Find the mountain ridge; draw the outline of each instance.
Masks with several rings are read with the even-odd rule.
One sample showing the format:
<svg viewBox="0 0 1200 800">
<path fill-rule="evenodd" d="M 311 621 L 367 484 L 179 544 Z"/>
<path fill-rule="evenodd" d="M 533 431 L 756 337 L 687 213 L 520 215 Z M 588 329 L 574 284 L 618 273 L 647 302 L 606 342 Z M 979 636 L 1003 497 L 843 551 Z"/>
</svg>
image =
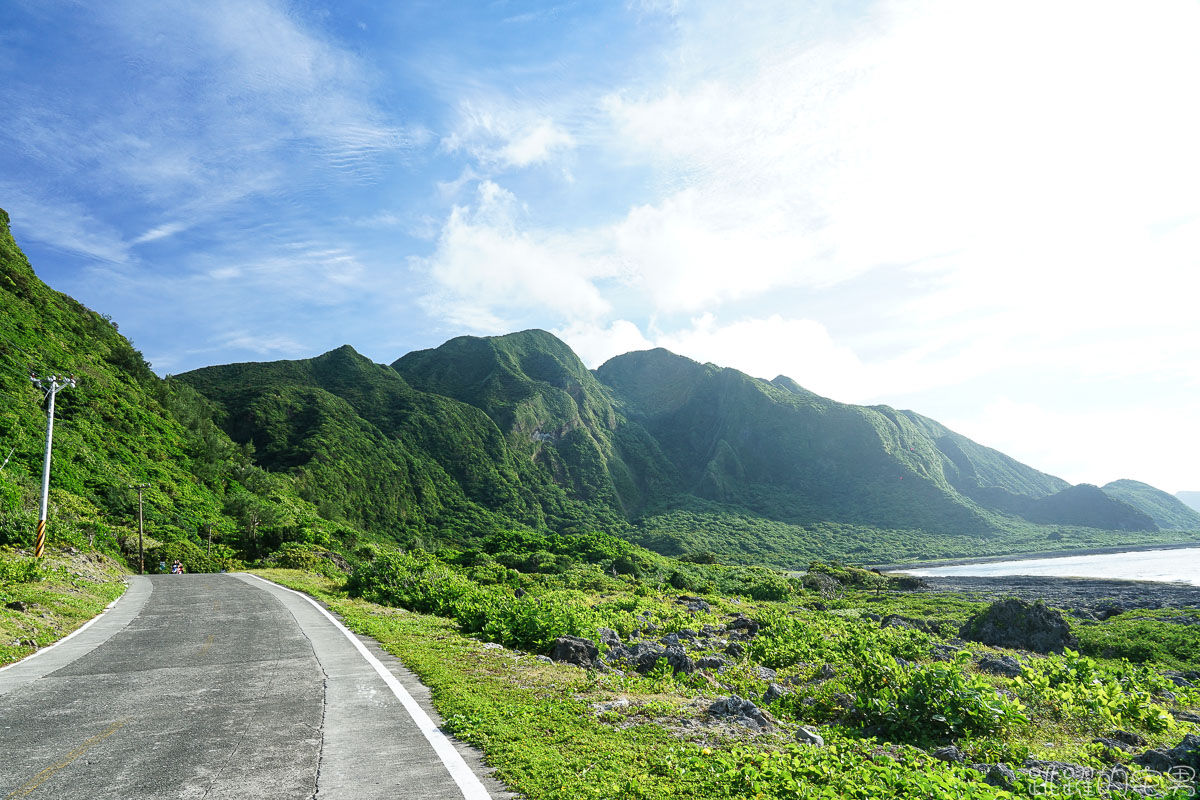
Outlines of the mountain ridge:
<svg viewBox="0 0 1200 800">
<path fill-rule="evenodd" d="M 520 518 L 477 495 L 472 500 L 505 521 L 565 531 L 595 525 L 672 554 L 687 554 L 711 526 L 742 517 L 746 531 L 766 527 L 782 540 L 769 547 L 775 562 L 794 562 L 814 547 L 813 530 L 835 530 L 861 539 L 873 532 L 916 531 L 951 542 L 994 542 L 1054 526 L 1063 529 L 1157 533 L 1161 529 L 1146 507 L 1150 494 L 1072 485 L 954 432 L 920 414 L 884 406 L 852 406 L 818 396 L 785 375 L 768 382 L 713 364 L 703 364 L 660 348 L 619 355 L 590 371 L 566 344 L 546 331 L 534 329 L 491 337 L 457 336 L 439 346 L 402 355 L 390 367 L 412 391 L 474 408 L 485 415 L 504 444 L 490 456 L 513 465 L 509 489 L 542 509 Z M 763 551 L 748 535 L 725 540 L 725 547 L 747 555 Z"/>
<path fill-rule="evenodd" d="M 8 400 L 0 412 L 0 439 L 12 448 L 12 460 L 0 475 L 0 543 L 26 543 L 36 505 L 44 414 L 28 378 L 29 369 L 77 374 L 81 384 L 60 395 L 51 494 L 51 535 L 109 541 L 129 554 L 137 501 L 128 485 L 147 482 L 146 521 L 152 547 L 213 568 L 290 545 L 352 547 L 375 539 L 416 547 L 460 546 L 504 531 L 605 532 L 688 558 L 799 567 L 814 557 L 877 562 L 1184 540 L 1184 534 L 1159 531 L 1159 524 L 1189 524 L 1167 495 L 1143 484 L 1077 488 L 959 435 L 914 412 L 836 403 L 784 375 L 768 381 L 659 349 L 623 354 L 590 371 L 562 340 L 537 329 L 494 337 L 457 337 L 436 348 L 406 354 L 390 365 L 372 363 L 347 344 L 310 359 L 216 365 L 160 380 L 111 320 L 42 284 L 10 235 L 7 214 L 0 214 L 0 389 Z M 211 560 L 202 547 L 210 533 L 215 543 Z"/>
</svg>

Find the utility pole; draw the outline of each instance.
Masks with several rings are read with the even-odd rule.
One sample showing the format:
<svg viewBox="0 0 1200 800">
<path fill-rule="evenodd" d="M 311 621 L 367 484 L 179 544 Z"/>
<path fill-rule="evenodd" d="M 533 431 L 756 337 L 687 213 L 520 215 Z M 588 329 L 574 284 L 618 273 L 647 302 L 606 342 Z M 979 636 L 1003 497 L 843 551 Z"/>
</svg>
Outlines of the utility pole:
<svg viewBox="0 0 1200 800">
<path fill-rule="evenodd" d="M 38 389 L 46 389 L 49 400 L 46 440 L 39 521 L 37 525 L 35 543 L 35 558 L 41 558 L 44 552 L 48 511 L 48 496 L 56 393 L 65 388 L 74 388 L 77 380 L 53 375 L 44 380 L 31 373 L 31 381 Z"/>
<path fill-rule="evenodd" d="M 207 536 L 207 556 L 210 561 L 210 569 L 211 567 L 211 557 L 212 537 L 213 523 L 209 522 L 205 524 Z"/>
<path fill-rule="evenodd" d="M 143 490 L 149 487 L 149 484 L 138 484 L 136 485 L 130 485 L 129 488 L 136 488 L 138 492 L 138 520 L 139 542 L 139 575 L 144 573 L 143 527 Z"/>
<path fill-rule="evenodd" d="M 250 531 L 255 553 L 255 557 L 259 558 L 259 552 L 257 530 L 259 522 L 259 517 L 257 509 L 251 509 L 249 520 Z"/>
</svg>

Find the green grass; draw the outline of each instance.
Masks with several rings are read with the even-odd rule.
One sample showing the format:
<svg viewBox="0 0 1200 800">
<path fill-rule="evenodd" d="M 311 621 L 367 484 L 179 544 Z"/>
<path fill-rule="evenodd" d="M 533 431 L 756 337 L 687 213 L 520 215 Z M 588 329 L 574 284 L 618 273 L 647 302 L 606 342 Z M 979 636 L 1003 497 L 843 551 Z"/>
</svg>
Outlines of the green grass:
<svg viewBox="0 0 1200 800">
<path fill-rule="evenodd" d="M 110 558 L 97 553 L 69 555 L 51 551 L 40 563 L 9 548 L 0 548 L 0 666 L 17 661 L 69 634 L 101 611 L 124 592 L 123 567 Z M 17 610 L 9 605 L 25 604 L 25 611 Z"/>
</svg>

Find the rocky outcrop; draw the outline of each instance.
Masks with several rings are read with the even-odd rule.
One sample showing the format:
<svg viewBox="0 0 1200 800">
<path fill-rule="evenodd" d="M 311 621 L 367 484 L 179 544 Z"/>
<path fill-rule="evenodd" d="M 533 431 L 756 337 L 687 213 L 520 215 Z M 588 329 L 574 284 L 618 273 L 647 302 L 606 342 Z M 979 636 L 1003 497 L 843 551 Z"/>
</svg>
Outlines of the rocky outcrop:
<svg viewBox="0 0 1200 800">
<path fill-rule="evenodd" d="M 931 753 L 932 757 L 945 762 L 953 764 L 961 764 L 965 762 L 965 754 L 956 746 L 950 745 L 936 749 Z"/>
<path fill-rule="evenodd" d="M 572 636 L 562 636 L 555 640 L 550 655 L 552 660 L 584 667 L 589 667 L 593 666 L 599 654 L 596 644 L 590 640 Z"/>
<path fill-rule="evenodd" d="M 1065 647 L 1078 648 L 1078 643 L 1061 614 L 1040 602 L 1030 603 L 1014 598 L 1008 598 L 994 603 L 986 609 L 968 620 L 962 627 L 959 634 L 963 639 L 993 646 L 1034 651 L 1040 653 L 1061 653 Z"/>
<path fill-rule="evenodd" d="M 600 645 L 610 649 L 622 646 L 622 641 L 616 632 L 607 628 L 599 628 L 597 632 Z"/>
<path fill-rule="evenodd" d="M 774 729 L 774 720 L 768 714 L 757 707 L 752 701 L 744 699 L 735 695 L 714 702 L 708 709 L 708 713 L 716 717 L 729 719 L 755 731 L 768 731 Z"/>
<path fill-rule="evenodd" d="M 641 674 L 645 674 L 654 669 L 661 659 L 665 659 L 674 672 L 688 674 L 694 672 L 697 668 L 695 662 L 689 657 L 681 646 L 662 646 L 646 642 L 640 642 L 634 645 L 616 647 L 609 650 L 605 657 L 605 662 L 611 666 L 623 662 Z"/>
<path fill-rule="evenodd" d="M 1200 774 L 1200 736 L 1193 734 L 1187 734 L 1179 744 L 1169 750 L 1161 749 L 1149 750 L 1133 759 L 1135 763 L 1152 770 L 1165 773 L 1175 769 L 1190 769 L 1192 775 Z"/>
<path fill-rule="evenodd" d="M 825 743 L 822 737 L 813 726 L 806 725 L 798 728 L 795 734 L 796 740 L 800 743 L 819 747 L 823 747 Z"/>
<path fill-rule="evenodd" d="M 1007 677 L 1017 677 L 1021 675 L 1022 665 L 1016 658 L 1010 655 L 985 655 L 979 660 L 977 665 L 980 671 Z"/>
</svg>

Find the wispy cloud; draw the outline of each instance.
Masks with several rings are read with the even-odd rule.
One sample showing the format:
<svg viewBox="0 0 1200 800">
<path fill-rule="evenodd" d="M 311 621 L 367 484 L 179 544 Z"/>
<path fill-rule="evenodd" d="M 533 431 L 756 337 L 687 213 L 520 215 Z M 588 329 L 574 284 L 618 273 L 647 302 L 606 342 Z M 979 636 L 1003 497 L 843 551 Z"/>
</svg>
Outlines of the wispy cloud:
<svg viewBox="0 0 1200 800">
<path fill-rule="evenodd" d="M 70 253 L 77 254 L 105 263 L 121 263 L 127 260 L 129 253 L 128 246 L 120 232 L 94 217 L 90 210 L 77 202 L 62 199 L 48 200 L 24 186 L 8 180 L 0 180 L 0 193 L 19 238 L 41 242 Z"/>
<path fill-rule="evenodd" d="M 449 152 L 464 152 L 486 169 L 522 168 L 547 162 L 576 146 L 573 137 L 551 119 L 538 111 L 517 106 L 475 100 L 461 102 L 459 110 L 459 120 L 455 127 L 442 141 L 442 147 Z"/>
<path fill-rule="evenodd" d="M 264 356 L 297 356 L 308 355 L 303 345 L 285 336 L 264 336 L 242 331 L 230 331 L 221 341 L 221 346 L 246 351 Z"/>
<path fill-rule="evenodd" d="M 147 231 L 133 240 L 132 244 L 141 244 L 166 238 L 187 229 L 187 224 L 179 222 L 165 223 L 155 227 Z"/>
<path fill-rule="evenodd" d="M 97 195 L 118 197 L 123 207 L 140 202 L 168 219 L 140 232 L 124 231 L 130 245 L 157 241 L 201 221 L 227 212 L 250 198 L 276 195 L 333 180 L 361 180 L 375 175 L 383 155 L 419 146 L 429 137 L 421 128 L 398 126 L 374 107 L 369 71 L 354 57 L 282 3 L 271 0 L 218 3 L 111 3 L 91 11 L 51 3 L 39 9 L 42 14 L 86 14 L 94 33 L 83 46 L 104 50 L 104 58 L 77 58 L 59 66 L 61 81 L 97 86 L 97 95 L 80 105 L 78 93 L 41 85 L 11 99 L 6 111 L 12 121 L 6 143 L 61 181 L 76 173 L 91 175 Z M 48 226 L 42 237 L 55 235 Z"/>
</svg>

